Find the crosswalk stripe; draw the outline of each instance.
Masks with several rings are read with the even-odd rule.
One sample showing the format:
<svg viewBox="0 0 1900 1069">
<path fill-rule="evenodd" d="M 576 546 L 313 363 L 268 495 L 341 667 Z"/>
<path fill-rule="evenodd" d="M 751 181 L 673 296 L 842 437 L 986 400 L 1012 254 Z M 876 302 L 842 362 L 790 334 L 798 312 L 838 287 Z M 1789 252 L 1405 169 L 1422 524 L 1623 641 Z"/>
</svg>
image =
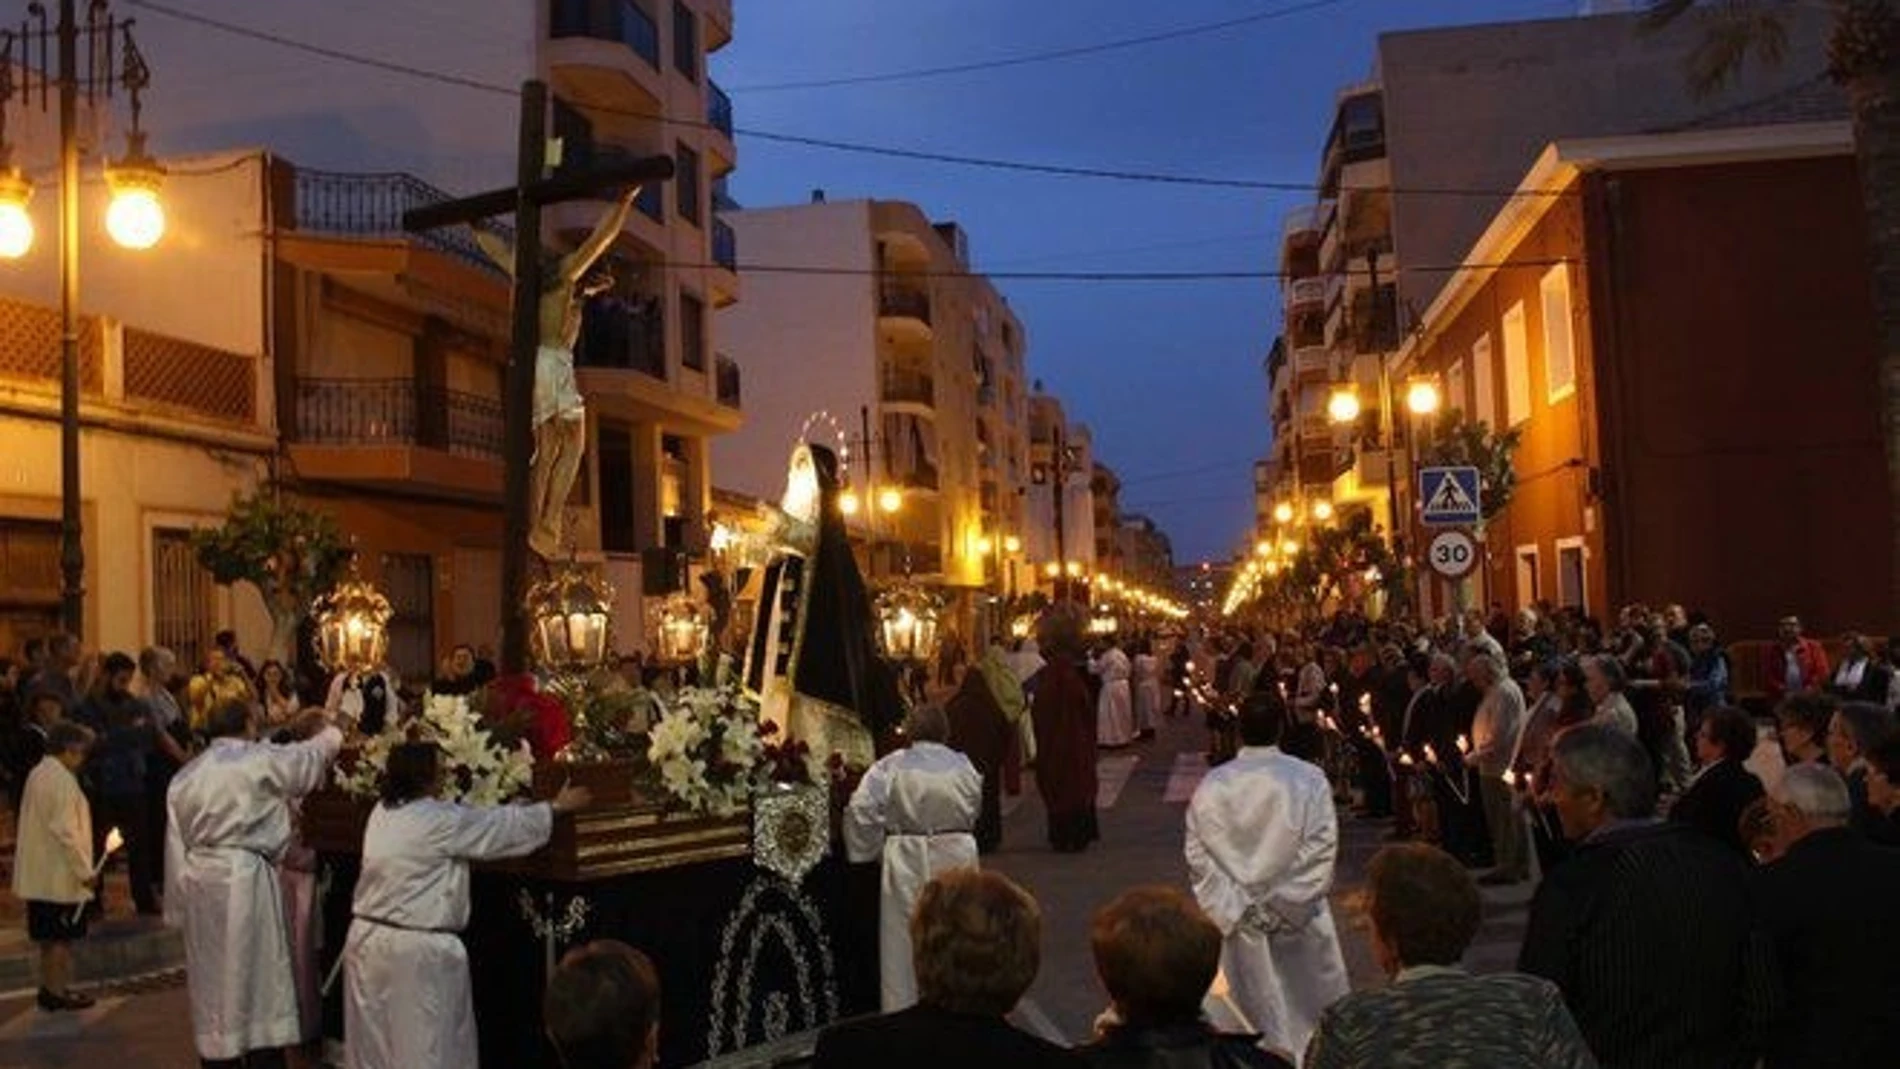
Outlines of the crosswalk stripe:
<svg viewBox="0 0 1900 1069">
<path fill-rule="evenodd" d="M 1113 808 L 1121 795 L 1140 760 L 1137 754 L 1116 754 L 1099 757 L 1098 762 L 1098 782 L 1097 811 Z"/>
<path fill-rule="evenodd" d="M 1184 804 L 1190 801 L 1195 790 L 1208 770 L 1206 755 L 1199 752 L 1184 752 L 1176 755 L 1163 796 L 1163 802 L 1170 804 Z"/>
</svg>

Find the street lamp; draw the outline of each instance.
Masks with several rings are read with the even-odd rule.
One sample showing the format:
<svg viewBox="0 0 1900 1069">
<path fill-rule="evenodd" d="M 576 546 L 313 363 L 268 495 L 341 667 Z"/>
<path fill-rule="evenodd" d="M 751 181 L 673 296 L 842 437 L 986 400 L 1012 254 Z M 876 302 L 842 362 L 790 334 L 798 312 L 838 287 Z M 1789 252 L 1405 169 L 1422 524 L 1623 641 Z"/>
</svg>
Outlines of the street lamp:
<svg viewBox="0 0 1900 1069">
<path fill-rule="evenodd" d="M 1337 424 L 1348 424 L 1357 421 L 1361 413 L 1361 404 L 1356 390 L 1349 386 L 1342 386 L 1332 391 L 1327 403 L 1327 410 L 1330 420 Z"/>
<path fill-rule="evenodd" d="M 1293 506 L 1290 502 L 1282 501 L 1275 506 L 1273 513 L 1274 519 L 1282 525 L 1289 523 L 1294 519 L 1295 511 Z"/>
<path fill-rule="evenodd" d="M 1323 523 L 1328 521 L 1334 516 L 1334 507 L 1329 501 L 1321 500 L 1315 502 L 1310 512 L 1315 520 Z"/>
<path fill-rule="evenodd" d="M 858 513 L 860 506 L 860 500 L 855 490 L 847 488 L 840 493 L 839 500 L 839 507 L 842 514 L 846 516 L 852 516 Z"/>
<path fill-rule="evenodd" d="M 47 8 L 36 0 L 28 6 L 29 21 L 0 35 L 0 164 L 10 164 L 12 152 L 5 132 L 5 115 L 16 94 L 30 107 L 36 91 L 43 111 L 57 92 L 59 129 L 58 207 L 59 225 L 58 260 L 61 324 L 61 626 L 76 637 L 84 634 L 84 565 L 80 476 L 79 215 L 80 169 L 79 107 L 82 90 L 89 108 L 122 89 L 128 96 L 130 115 L 126 156 L 106 169 L 113 198 L 106 217 L 107 231 L 122 247 L 148 249 L 164 234 L 164 216 L 157 195 L 164 173 L 147 153 L 141 125 L 142 93 L 150 83 L 150 71 L 133 35 L 133 23 L 111 14 L 107 0 L 91 0 L 82 24 L 76 14 L 77 0 L 58 0 L 57 21 L 49 26 Z M 8 165 L 0 177 L 0 257 L 19 258 L 29 250 L 35 234 L 25 208 L 33 188 L 19 170 Z M 57 50 L 57 63 L 50 71 L 45 61 L 49 46 Z M 41 60 L 37 79 L 30 61 L 36 46 Z M 19 84 L 13 82 L 16 69 L 23 73 Z M 82 69 L 80 39 L 86 44 Z"/>
<path fill-rule="evenodd" d="M 894 514 L 901 509 L 903 501 L 902 491 L 895 487 L 886 487 L 879 492 L 877 503 L 880 510 L 886 514 Z"/>
<path fill-rule="evenodd" d="M 1436 412 L 1442 400 L 1436 384 L 1429 380 L 1419 379 L 1411 382 L 1407 388 L 1406 403 L 1410 412 L 1419 416 L 1427 416 Z"/>
</svg>

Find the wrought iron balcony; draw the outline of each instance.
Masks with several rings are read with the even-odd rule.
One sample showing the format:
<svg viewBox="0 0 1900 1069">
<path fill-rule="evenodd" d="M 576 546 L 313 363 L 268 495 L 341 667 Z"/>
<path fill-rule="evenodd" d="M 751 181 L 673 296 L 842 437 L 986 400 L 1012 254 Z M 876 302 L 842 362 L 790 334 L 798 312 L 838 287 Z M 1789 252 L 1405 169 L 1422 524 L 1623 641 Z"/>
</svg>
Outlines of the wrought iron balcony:
<svg viewBox="0 0 1900 1069">
<path fill-rule="evenodd" d="M 934 377 L 926 373 L 888 368 L 882 376 L 880 397 L 883 402 L 917 404 L 934 407 Z"/>
<path fill-rule="evenodd" d="M 306 445 L 409 446 L 438 449 L 458 455 L 497 459 L 502 455 L 503 415 L 500 400 L 445 389 L 421 387 L 410 379 L 357 380 L 300 378 L 296 382 L 293 440 Z"/>
<path fill-rule="evenodd" d="M 648 298 L 628 300 L 614 295 L 591 300 L 584 310 L 581 333 L 575 349 L 576 363 L 579 367 L 638 371 L 661 380 L 668 379 L 664 322 L 658 301 Z"/>
<path fill-rule="evenodd" d="M 711 252 L 714 263 L 729 270 L 737 271 L 736 232 L 725 220 L 714 218 L 711 234 Z"/>
<path fill-rule="evenodd" d="M 294 231 L 392 241 L 408 241 L 498 272 L 503 270 L 486 257 L 466 227 L 448 227 L 417 234 L 406 232 L 401 224 L 404 212 L 453 199 L 449 194 L 411 175 L 399 173 L 374 173 L 362 174 L 296 169 L 292 218 L 279 224 Z M 513 231 L 498 225 L 490 228 L 502 241 L 513 242 Z"/>
<path fill-rule="evenodd" d="M 659 38 L 655 20 L 631 0 L 553 0 L 549 35 L 554 38 L 582 37 L 623 43 L 655 69 L 659 69 Z"/>
<path fill-rule="evenodd" d="M 927 291 L 887 279 L 880 284 L 879 303 L 879 316 L 913 318 L 925 324 L 931 324 L 931 301 Z"/>
<path fill-rule="evenodd" d="M 729 139 L 734 135 L 733 111 L 730 98 L 718 85 L 709 79 L 707 85 L 707 122 Z"/>
</svg>

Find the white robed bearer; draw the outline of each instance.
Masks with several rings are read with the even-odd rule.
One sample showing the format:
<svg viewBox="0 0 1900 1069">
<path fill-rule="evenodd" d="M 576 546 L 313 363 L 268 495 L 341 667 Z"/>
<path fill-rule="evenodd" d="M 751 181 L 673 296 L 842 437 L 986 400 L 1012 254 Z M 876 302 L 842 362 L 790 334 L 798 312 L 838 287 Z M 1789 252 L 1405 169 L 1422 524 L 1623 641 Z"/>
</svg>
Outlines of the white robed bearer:
<svg viewBox="0 0 1900 1069">
<path fill-rule="evenodd" d="M 1285 700 L 1271 687 L 1250 696 L 1240 711 L 1238 725 L 1242 746 L 1236 758 L 1209 772 L 1194 794 L 1187 813 L 1185 853 L 1196 898 L 1223 933 L 1222 970 L 1231 999 L 1266 1046 L 1294 1056 L 1304 1050 L 1322 1011 L 1350 989 L 1329 902 L 1337 845 L 1337 819 L 1329 783 L 1320 768 L 1282 753 L 1277 746 L 1288 717 Z"/>
<path fill-rule="evenodd" d="M 183 930 L 194 1037 L 200 1057 L 208 1063 L 235 1062 L 255 1053 L 262 1065 L 301 1040 L 302 1030 L 287 920 L 276 865 L 292 841 L 291 803 L 321 786 L 342 744 L 342 733 L 328 723 L 306 741 L 283 745 L 257 741 L 257 713 L 250 702 L 232 699 L 213 708 L 206 721 L 211 746 L 181 769 L 169 786 L 165 913 L 167 923 Z"/>
<path fill-rule="evenodd" d="M 349 1069 L 473 1069 L 479 1061 L 468 958 L 458 934 L 470 919 L 469 861 L 526 856 L 550 840 L 554 814 L 582 808 L 591 800 L 586 788 L 564 787 L 552 802 L 505 806 L 469 806 L 437 799 L 442 783 L 440 750 L 434 743 L 420 742 L 393 746 L 385 770 L 381 799 L 367 825 L 351 923 L 343 952 L 346 1065 Z"/>
<path fill-rule="evenodd" d="M 910 935 L 910 915 L 924 885 L 941 872 L 978 866 L 978 848 L 973 831 L 981 809 L 982 778 L 966 756 L 947 747 L 948 721 L 942 708 L 926 706 L 915 709 L 905 723 L 911 746 L 881 758 L 866 771 L 844 814 L 843 829 L 850 860 L 863 863 L 882 857 L 880 928 L 881 1006 L 886 1013 L 907 1008 L 918 1001 Z"/>
<path fill-rule="evenodd" d="M 1097 740 L 1099 745 L 1113 747 L 1123 746 L 1133 741 L 1135 734 L 1133 699 L 1131 684 L 1132 665 L 1127 655 L 1112 640 L 1106 650 L 1097 658 L 1094 669 L 1101 682 L 1097 713 Z"/>
</svg>

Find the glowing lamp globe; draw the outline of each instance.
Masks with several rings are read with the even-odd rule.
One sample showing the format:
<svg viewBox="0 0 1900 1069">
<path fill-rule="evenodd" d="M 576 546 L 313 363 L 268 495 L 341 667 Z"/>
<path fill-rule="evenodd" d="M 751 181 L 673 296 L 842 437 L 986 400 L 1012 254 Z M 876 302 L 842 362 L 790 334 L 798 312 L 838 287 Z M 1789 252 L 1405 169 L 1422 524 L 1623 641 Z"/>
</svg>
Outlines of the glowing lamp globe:
<svg viewBox="0 0 1900 1069">
<path fill-rule="evenodd" d="M 576 675 L 588 673 L 608 662 L 611 640 L 611 617 L 615 591 L 610 584 L 579 569 L 566 567 L 530 587 L 523 605 L 530 625 L 529 642 L 531 655 L 538 668 L 550 673 Z"/>
<path fill-rule="evenodd" d="M 1361 411 L 1360 401 L 1356 393 L 1349 389 L 1341 389 L 1333 392 L 1329 398 L 1327 405 L 1328 416 L 1335 423 L 1349 423 L 1358 419 Z"/>
<path fill-rule="evenodd" d="M 1284 524 L 1291 522 L 1294 517 L 1295 511 L 1291 503 L 1282 501 L 1276 505 L 1273 512 L 1274 519 L 1279 523 Z"/>
<path fill-rule="evenodd" d="M 1005 552 L 1009 554 L 1015 554 L 1021 552 L 1022 548 L 1022 542 L 1020 538 L 1014 535 L 1009 535 L 1004 538 L 1003 543 Z"/>
<path fill-rule="evenodd" d="M 887 513 L 896 513 L 902 507 L 903 495 L 899 489 L 887 487 L 879 492 L 877 505 L 881 511 Z"/>
<path fill-rule="evenodd" d="M 31 248 L 34 238 L 34 227 L 26 206 L 25 196 L 13 197 L 10 189 L 0 193 L 0 258 L 17 259 L 25 255 Z"/>
<path fill-rule="evenodd" d="M 838 502 L 841 513 L 846 516 L 854 516 L 860 509 L 860 499 L 854 490 L 846 489 L 839 495 Z"/>
<path fill-rule="evenodd" d="M 1334 509 L 1331 503 L 1326 501 L 1319 501 L 1312 506 L 1312 515 L 1317 520 L 1323 522 L 1331 519 L 1334 514 Z"/>
<path fill-rule="evenodd" d="M 317 656 L 327 670 L 338 673 L 359 673 L 379 670 L 386 662 L 388 647 L 387 625 L 394 613 L 387 599 L 371 584 L 351 578 L 317 599 L 312 608 L 317 630 L 315 638 Z"/>
<path fill-rule="evenodd" d="M 1441 402 L 1440 394 L 1435 384 L 1425 381 L 1411 383 L 1407 391 L 1406 401 L 1408 409 L 1416 415 L 1429 415 L 1437 411 Z"/>
<path fill-rule="evenodd" d="M 113 240 L 122 247 L 134 250 L 146 250 L 156 245 L 165 232 L 165 216 L 155 190 L 142 187 L 128 187 L 114 191 L 106 215 L 106 228 Z"/>
</svg>

